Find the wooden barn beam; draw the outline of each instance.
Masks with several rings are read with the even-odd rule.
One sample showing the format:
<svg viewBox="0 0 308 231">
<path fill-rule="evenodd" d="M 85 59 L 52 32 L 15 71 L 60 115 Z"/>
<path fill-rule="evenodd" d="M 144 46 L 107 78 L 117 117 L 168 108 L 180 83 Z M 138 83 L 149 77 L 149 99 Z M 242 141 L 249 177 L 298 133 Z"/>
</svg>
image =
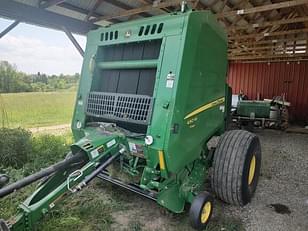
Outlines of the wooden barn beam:
<svg viewBox="0 0 308 231">
<path fill-rule="evenodd" d="M 276 50 L 272 51 L 270 50 L 266 50 L 262 52 L 254 52 L 232 53 L 228 53 L 229 56 L 233 57 L 242 58 L 240 57 L 255 56 L 260 56 L 277 55 L 285 55 L 289 56 L 295 54 L 304 54 L 304 56 L 307 52 L 306 49 L 298 49 L 294 50 L 287 50 L 288 51 L 280 50 Z"/>
<path fill-rule="evenodd" d="M 298 42 L 306 40 L 308 41 L 308 36 L 303 36 L 305 37 L 300 37 L 294 38 L 294 37 L 278 39 L 265 40 L 261 41 L 256 41 L 258 42 L 252 41 L 248 42 L 246 41 L 242 41 L 236 42 L 238 41 L 232 42 L 230 42 L 229 45 L 230 48 L 235 47 L 242 46 L 240 45 L 249 46 L 263 45 L 268 44 L 277 44 L 285 42 Z"/>
<path fill-rule="evenodd" d="M 233 21 L 231 21 L 231 25 L 229 26 L 233 26 L 236 25 L 239 21 L 243 20 L 244 21 L 248 24 L 250 24 L 250 19 L 245 15 L 236 15 L 235 20 Z M 232 9 L 230 10 L 232 11 L 237 8 L 239 8 L 238 6 L 244 2 L 247 2 L 244 0 L 242 0 L 237 3 L 238 4 L 232 5 L 229 1 L 225 1 L 225 5 L 223 6 L 227 6 Z"/>
<path fill-rule="evenodd" d="M 41 1 L 39 5 L 40 8 L 48 8 L 52 6 L 57 5 L 61 3 L 65 2 L 65 0 L 48 0 L 44 1 Z"/>
<path fill-rule="evenodd" d="M 156 4 L 150 4 L 137 8 L 129 10 L 124 11 L 120 14 L 112 14 L 108 16 L 104 16 L 97 19 L 93 20 L 93 22 L 96 22 L 104 20 L 108 20 L 118 18 L 125 17 L 133 15 L 151 11 L 151 10 L 156 9 L 167 8 L 165 7 L 175 6 L 181 4 L 182 0 L 171 0 L 169 1 Z"/>
<path fill-rule="evenodd" d="M 152 4 L 151 0 L 136 0 L 139 2 L 145 5 L 150 4 Z M 160 13 L 164 13 L 169 12 L 166 8 L 162 8 L 161 10 L 160 8 L 155 10 Z"/>
<path fill-rule="evenodd" d="M 57 6 L 70 10 L 78 12 L 78 13 L 86 15 L 89 14 L 89 11 L 85 9 L 81 8 L 66 2 L 64 2 L 57 5 Z M 95 12 L 94 13 L 93 11 L 92 16 L 98 18 L 96 17 L 100 17 L 104 16 Z M 119 20 L 115 19 L 114 20 L 110 20 L 110 22 L 115 23 L 120 22 Z M 106 0 L 105 0 L 103 1 L 108 1 Z"/>
<path fill-rule="evenodd" d="M 134 9 L 134 8 L 120 1 L 116 0 L 102 0 L 105 2 L 111 5 L 127 11 L 127 10 L 131 10 Z M 144 17 L 148 17 L 152 15 L 151 14 L 145 13 L 141 13 L 140 15 Z M 116 22 L 121 22 L 121 21 L 117 19 L 112 19 L 114 20 L 109 20 L 107 21 Z M 103 17 L 103 15 L 99 15 L 101 16 L 95 16 L 96 18 Z M 92 21 L 95 20 L 94 18 Z"/>
<path fill-rule="evenodd" d="M 258 47 L 252 48 L 254 47 L 242 49 L 241 48 L 235 49 L 229 49 L 228 51 L 233 54 L 246 53 L 263 50 L 281 51 L 287 50 L 288 51 L 294 50 L 297 51 L 306 51 L 307 49 L 307 47 L 303 48 L 295 48 L 298 46 L 304 46 L 307 44 L 302 44 L 304 45 L 290 46 L 292 45 L 278 46 L 268 46 Z"/>
<path fill-rule="evenodd" d="M 293 7 L 301 5 L 308 4 L 308 0 L 295 0 L 291 1 L 288 1 L 260 6 L 249 8 L 237 10 L 232 11 L 222 12 L 216 15 L 219 18 L 225 17 L 232 16 L 247 14 L 252 14 L 260 12 L 268 11 L 277 9 Z"/>
<path fill-rule="evenodd" d="M 252 60 L 263 59 L 280 58 L 287 58 L 304 57 L 308 57 L 308 53 L 296 54 L 292 54 L 274 55 L 269 53 L 269 54 L 256 55 L 240 56 L 228 56 L 228 59 L 231 60 Z"/>
<path fill-rule="evenodd" d="M 249 24 L 241 26 L 231 26 L 227 28 L 226 27 L 227 31 L 238 30 L 243 30 L 253 28 L 260 28 L 264 27 L 281 25 L 297 23 L 303 22 L 307 22 L 308 20 L 308 16 L 306 17 L 302 17 L 287 19 L 277 20 L 273 21 L 269 21 L 261 23 L 257 23 Z"/>
<path fill-rule="evenodd" d="M 271 37 L 281 36 L 295 34 L 301 34 L 306 33 L 308 32 L 308 28 L 303 28 L 305 29 L 299 29 L 283 31 L 274 32 L 256 33 L 246 35 L 234 36 L 229 36 L 229 39 L 232 40 L 238 40 L 254 38 Z"/>
<path fill-rule="evenodd" d="M 303 61 L 308 61 L 307 57 L 302 57 L 286 58 L 281 58 L 277 57 L 279 58 L 264 59 L 258 60 L 230 60 L 231 62 L 240 63 L 266 63 L 283 62 L 298 62 L 298 64 Z"/>
<path fill-rule="evenodd" d="M 90 18 L 97 9 L 102 3 L 104 0 L 96 0 L 95 4 L 93 6 L 88 13 L 85 18 L 85 21 L 89 21 Z"/>
</svg>

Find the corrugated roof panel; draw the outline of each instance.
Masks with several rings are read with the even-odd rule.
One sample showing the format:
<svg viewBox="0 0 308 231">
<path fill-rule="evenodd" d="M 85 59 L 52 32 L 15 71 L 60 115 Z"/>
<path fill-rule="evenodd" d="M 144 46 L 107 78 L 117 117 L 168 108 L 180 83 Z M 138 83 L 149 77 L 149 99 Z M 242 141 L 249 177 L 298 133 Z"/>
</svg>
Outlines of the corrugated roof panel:
<svg viewBox="0 0 308 231">
<path fill-rule="evenodd" d="M 103 15 L 107 15 L 105 16 L 111 15 L 120 14 L 126 11 L 126 10 L 108 2 L 103 1 L 103 2 L 100 6 L 96 11 L 97 12 Z M 133 18 L 129 17 L 120 17 L 116 19 L 119 19 L 121 21 L 126 21 Z M 134 18 L 140 18 L 140 16 L 136 15 L 134 15 Z M 129 5 L 128 7 L 130 7 Z"/>
</svg>

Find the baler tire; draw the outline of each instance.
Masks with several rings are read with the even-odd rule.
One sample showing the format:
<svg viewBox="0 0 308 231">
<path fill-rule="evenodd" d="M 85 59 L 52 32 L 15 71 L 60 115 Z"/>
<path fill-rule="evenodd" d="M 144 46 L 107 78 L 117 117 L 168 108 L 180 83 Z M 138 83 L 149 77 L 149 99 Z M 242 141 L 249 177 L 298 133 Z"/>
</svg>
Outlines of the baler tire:
<svg viewBox="0 0 308 231">
<path fill-rule="evenodd" d="M 3 219 L 0 219 L 0 231 L 10 231 L 10 230 L 6 223 Z"/>
<path fill-rule="evenodd" d="M 207 192 L 202 192 L 196 196 L 193 201 L 190 208 L 189 213 L 190 222 L 192 227 L 197 230 L 201 230 L 205 229 L 212 215 L 213 209 L 213 202 L 214 202 L 213 198 L 211 194 Z"/>
<path fill-rule="evenodd" d="M 211 181 L 212 185 L 212 188 L 220 199 L 231 204 L 243 206 L 251 201 L 257 186 L 261 165 L 261 150 L 259 138 L 256 135 L 244 130 L 233 130 L 225 133 L 220 140 L 215 151 L 213 165 L 213 173 Z"/>
</svg>

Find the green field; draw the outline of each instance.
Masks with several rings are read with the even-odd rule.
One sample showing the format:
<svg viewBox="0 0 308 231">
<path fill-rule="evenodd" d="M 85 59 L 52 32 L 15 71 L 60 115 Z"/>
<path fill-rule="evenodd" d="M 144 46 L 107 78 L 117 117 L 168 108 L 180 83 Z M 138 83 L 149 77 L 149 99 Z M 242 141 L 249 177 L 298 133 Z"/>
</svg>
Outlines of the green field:
<svg viewBox="0 0 308 231">
<path fill-rule="evenodd" d="M 37 127 L 70 123 L 72 117 L 75 98 L 76 92 L 31 92 L 29 93 L 18 93 L 0 94 L 0 120 L 1 126 L 18 127 Z"/>
</svg>

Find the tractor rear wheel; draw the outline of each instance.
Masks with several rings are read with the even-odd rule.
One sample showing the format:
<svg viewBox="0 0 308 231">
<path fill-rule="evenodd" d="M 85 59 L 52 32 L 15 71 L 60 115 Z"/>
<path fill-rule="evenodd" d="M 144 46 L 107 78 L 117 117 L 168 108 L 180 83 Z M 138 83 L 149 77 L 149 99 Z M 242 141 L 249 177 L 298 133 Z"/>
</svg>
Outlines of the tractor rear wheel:
<svg viewBox="0 0 308 231">
<path fill-rule="evenodd" d="M 191 225 L 194 229 L 201 230 L 205 229 L 212 215 L 213 207 L 213 198 L 210 193 L 206 192 L 202 192 L 196 196 L 193 201 L 190 208 L 189 212 L 189 216 Z"/>
<path fill-rule="evenodd" d="M 242 206 L 250 202 L 253 195 L 256 189 L 260 172 L 261 162 L 261 151 L 259 138 L 255 135 L 247 131 L 241 130 L 233 130 L 225 133 L 220 140 L 215 151 L 213 165 L 212 187 L 218 197 L 228 203 Z"/>
</svg>

